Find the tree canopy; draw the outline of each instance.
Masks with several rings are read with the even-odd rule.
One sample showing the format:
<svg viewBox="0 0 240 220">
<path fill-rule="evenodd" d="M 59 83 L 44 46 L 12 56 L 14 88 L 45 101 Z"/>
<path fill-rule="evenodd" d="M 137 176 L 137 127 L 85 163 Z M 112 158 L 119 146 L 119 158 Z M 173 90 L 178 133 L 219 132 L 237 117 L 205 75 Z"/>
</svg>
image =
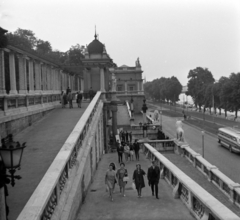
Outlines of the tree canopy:
<svg viewBox="0 0 240 220">
<path fill-rule="evenodd" d="M 58 50 L 53 50 L 50 42 L 49 41 L 45 41 L 36 37 L 34 32 L 30 30 L 27 30 L 18 28 L 15 32 L 11 33 L 7 33 L 6 36 L 10 45 L 14 46 L 34 54 L 55 63 L 59 65 L 82 65 L 82 61 L 80 60 L 84 57 L 83 54 L 83 47 L 82 47 L 78 44 L 71 46 L 69 50 L 65 52 L 62 52 Z"/>
<path fill-rule="evenodd" d="M 170 77 L 172 78 L 168 78 L 162 77 L 158 79 L 156 79 L 150 82 L 146 82 L 144 85 L 145 91 L 147 98 L 151 98 L 156 100 L 160 100 L 174 103 L 179 100 L 179 95 L 180 95 L 182 90 L 182 86 L 178 79 L 174 76 Z"/>
</svg>

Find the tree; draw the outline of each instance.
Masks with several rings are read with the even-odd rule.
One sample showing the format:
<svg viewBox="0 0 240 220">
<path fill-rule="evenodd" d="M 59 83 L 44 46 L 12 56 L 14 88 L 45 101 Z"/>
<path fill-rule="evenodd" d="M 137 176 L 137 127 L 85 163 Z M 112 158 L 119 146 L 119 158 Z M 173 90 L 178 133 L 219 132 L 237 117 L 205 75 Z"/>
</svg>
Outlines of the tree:
<svg viewBox="0 0 240 220">
<path fill-rule="evenodd" d="M 188 78 L 189 80 L 187 85 L 188 87 L 188 92 L 185 94 L 192 96 L 193 99 L 196 106 L 199 106 L 199 109 L 201 109 L 201 106 L 204 105 L 205 95 L 205 89 L 206 84 L 213 84 L 215 80 L 214 79 L 211 72 L 206 68 L 205 69 L 201 67 L 198 67 L 194 69 L 189 71 Z"/>
<path fill-rule="evenodd" d="M 222 106 L 225 112 L 225 117 L 227 117 L 227 112 L 230 108 L 229 103 L 229 99 L 231 95 L 232 89 L 231 90 L 231 85 L 229 81 L 229 78 L 225 77 L 221 77 L 218 82 L 220 87 L 220 96 L 221 108 Z"/>
<path fill-rule="evenodd" d="M 34 33 L 30 30 L 27 30 L 18 28 L 14 33 L 8 33 L 7 35 L 9 42 L 9 43 L 13 45 L 22 48 L 20 49 L 31 50 L 35 49 L 37 41 L 37 38 L 36 38 Z"/>
<path fill-rule="evenodd" d="M 36 51 L 41 54 L 50 54 L 52 52 L 52 48 L 50 43 L 48 41 L 44 41 L 40 39 L 38 41 L 37 39 L 36 47 Z"/>
<path fill-rule="evenodd" d="M 0 27 L 0 48 L 3 48 L 7 46 L 8 42 L 7 36 L 5 35 L 8 31 Z"/>
<path fill-rule="evenodd" d="M 67 54 L 66 64 L 77 64 L 81 65 L 82 63 L 82 58 L 84 58 L 83 51 L 82 47 L 78 44 L 75 44 L 77 45 L 73 46 L 66 52 Z"/>
</svg>

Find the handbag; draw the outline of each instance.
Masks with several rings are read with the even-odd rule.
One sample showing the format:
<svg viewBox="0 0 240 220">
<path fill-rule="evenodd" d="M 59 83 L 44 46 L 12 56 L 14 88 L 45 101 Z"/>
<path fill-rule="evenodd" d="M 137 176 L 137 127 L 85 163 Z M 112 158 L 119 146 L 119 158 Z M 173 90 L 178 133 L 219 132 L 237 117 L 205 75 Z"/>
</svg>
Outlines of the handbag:
<svg viewBox="0 0 240 220">
<path fill-rule="evenodd" d="M 136 190 L 136 186 L 134 182 L 132 184 L 132 189 L 135 190 Z"/>
<path fill-rule="evenodd" d="M 124 183 L 125 182 L 129 181 L 129 177 L 127 176 L 126 175 L 123 179 Z"/>
</svg>

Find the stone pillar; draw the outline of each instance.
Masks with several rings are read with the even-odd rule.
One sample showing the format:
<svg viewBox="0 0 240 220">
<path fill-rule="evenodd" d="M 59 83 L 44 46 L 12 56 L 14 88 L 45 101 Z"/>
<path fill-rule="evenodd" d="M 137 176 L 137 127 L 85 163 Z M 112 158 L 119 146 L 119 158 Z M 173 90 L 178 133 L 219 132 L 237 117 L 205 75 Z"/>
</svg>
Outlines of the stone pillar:
<svg viewBox="0 0 240 220">
<path fill-rule="evenodd" d="M 127 94 L 127 81 L 124 82 L 125 88 L 125 94 Z"/>
<path fill-rule="evenodd" d="M 137 81 L 137 93 L 140 94 L 140 81 Z"/>
<path fill-rule="evenodd" d="M 9 60 L 10 76 L 10 85 L 11 91 L 10 89 L 10 94 L 17 94 L 16 85 L 16 78 L 15 63 L 15 57 L 13 52 L 10 52 L 9 55 Z"/>
<path fill-rule="evenodd" d="M 18 58 L 19 64 L 19 88 L 20 86 L 19 90 L 19 94 L 27 94 L 27 84 L 26 79 L 27 81 L 26 74 L 26 59 L 21 55 L 20 54 Z"/>
<path fill-rule="evenodd" d="M 46 79 L 46 75 L 45 71 L 46 67 L 45 64 L 42 63 L 41 67 L 42 73 L 41 81 L 42 83 L 42 92 L 45 92 L 46 88 L 45 83 Z"/>
<path fill-rule="evenodd" d="M 29 92 L 30 94 L 34 92 L 34 85 L 33 70 L 33 60 L 29 60 Z"/>
<path fill-rule="evenodd" d="M 143 95 L 144 93 L 143 81 L 141 81 L 140 86 L 141 84 L 141 89 Z"/>
<path fill-rule="evenodd" d="M 80 79 L 81 85 L 81 91 L 84 91 L 84 82 L 82 78 Z"/>
<path fill-rule="evenodd" d="M 80 81 L 79 83 L 80 79 L 79 76 L 78 78 L 77 76 L 77 91 L 80 91 Z"/>
<path fill-rule="evenodd" d="M 35 93 L 39 93 L 41 89 L 41 68 L 40 70 L 41 66 L 39 62 L 35 62 L 35 85 L 36 83 Z"/>
<path fill-rule="evenodd" d="M 101 92 L 105 92 L 105 82 L 104 69 L 102 66 L 100 69 L 100 88 Z"/>
<path fill-rule="evenodd" d="M 4 49 L 3 51 L 0 47 L 0 95 L 6 94 L 5 85 L 5 69 L 4 54 Z"/>
<path fill-rule="evenodd" d="M 88 90 L 92 87 L 91 78 L 91 74 L 88 70 L 87 73 L 87 80 Z"/>
<path fill-rule="evenodd" d="M 115 135 L 117 135 L 117 105 L 115 104 L 112 105 L 111 103 L 112 117 L 112 131 L 115 138 Z"/>
</svg>

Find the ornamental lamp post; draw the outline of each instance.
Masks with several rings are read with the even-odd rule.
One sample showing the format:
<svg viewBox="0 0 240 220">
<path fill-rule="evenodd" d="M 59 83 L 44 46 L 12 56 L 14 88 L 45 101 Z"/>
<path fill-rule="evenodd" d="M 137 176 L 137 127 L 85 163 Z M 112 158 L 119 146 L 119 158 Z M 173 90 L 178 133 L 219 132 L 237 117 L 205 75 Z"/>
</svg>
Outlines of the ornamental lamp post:
<svg viewBox="0 0 240 220">
<path fill-rule="evenodd" d="M 4 205 L 5 210 L 1 210 L 2 213 L 0 213 L 0 218 L 7 219 L 7 217 L 9 213 L 9 208 L 6 202 L 6 196 L 8 196 L 7 184 L 11 183 L 12 186 L 16 185 L 15 184 L 15 179 L 21 179 L 21 176 L 17 175 L 14 175 L 16 171 L 16 169 L 20 169 L 20 167 L 23 151 L 26 146 L 26 142 L 21 145 L 19 142 L 15 142 L 13 141 L 13 137 L 11 134 L 4 138 L 2 139 L 0 145 L 0 188 L 1 192 L 0 193 L 1 204 L 6 204 Z M 6 173 L 8 169 L 10 175 Z"/>
<path fill-rule="evenodd" d="M 16 169 L 20 169 L 20 167 L 23 151 L 26 146 L 26 142 L 22 144 L 22 145 L 18 142 L 13 141 L 13 138 L 11 134 L 6 138 L 2 139 L 0 149 L 0 156 L 4 167 L 3 172 L 1 170 L 1 175 L 3 175 L 7 181 L 7 183 L 10 183 L 11 181 L 11 185 L 14 186 L 15 184 L 15 179 L 21 179 L 21 176 L 14 176 L 14 174 L 16 171 Z M 9 171 L 10 175 L 5 174 L 7 169 Z M 4 171 L 4 175 L 3 173 Z"/>
</svg>

